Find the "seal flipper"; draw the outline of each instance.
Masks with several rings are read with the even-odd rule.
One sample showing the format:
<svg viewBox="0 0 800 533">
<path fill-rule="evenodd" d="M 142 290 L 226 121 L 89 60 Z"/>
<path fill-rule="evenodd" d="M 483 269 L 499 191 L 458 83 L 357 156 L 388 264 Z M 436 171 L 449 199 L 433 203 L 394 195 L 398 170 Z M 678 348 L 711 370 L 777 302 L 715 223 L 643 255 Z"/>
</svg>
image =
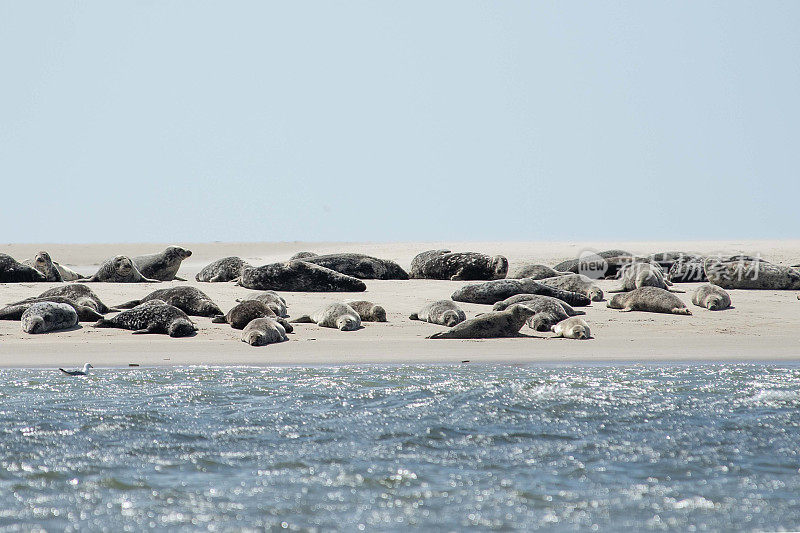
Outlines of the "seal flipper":
<svg viewBox="0 0 800 533">
<path fill-rule="evenodd" d="M 120 304 L 119 304 L 115 307 L 122 309 L 130 309 L 136 306 L 141 304 L 143 302 L 140 300 L 133 300 L 131 301 Z"/>
<path fill-rule="evenodd" d="M 309 315 L 303 315 L 294 320 L 290 321 L 292 323 L 315 323 Z"/>
<path fill-rule="evenodd" d="M 608 293 L 619 293 L 628 292 L 623 287 L 619 287 L 621 288 L 613 289 L 606 292 Z"/>
<path fill-rule="evenodd" d="M 102 318 L 96 322 L 92 325 L 92 327 L 101 328 L 105 328 L 103 327 L 109 328 L 114 327 L 110 322 L 108 319 Z"/>
<path fill-rule="evenodd" d="M 686 291 L 678 289 L 675 289 L 669 288 L 668 291 L 674 293 L 686 293 Z"/>
<path fill-rule="evenodd" d="M 177 276 L 176 275 L 173 279 L 176 281 L 186 281 L 188 280 Z"/>
<path fill-rule="evenodd" d="M 227 321 L 225 317 L 225 315 L 216 315 L 216 316 L 212 318 L 211 322 L 214 323 L 227 323 Z"/>
</svg>

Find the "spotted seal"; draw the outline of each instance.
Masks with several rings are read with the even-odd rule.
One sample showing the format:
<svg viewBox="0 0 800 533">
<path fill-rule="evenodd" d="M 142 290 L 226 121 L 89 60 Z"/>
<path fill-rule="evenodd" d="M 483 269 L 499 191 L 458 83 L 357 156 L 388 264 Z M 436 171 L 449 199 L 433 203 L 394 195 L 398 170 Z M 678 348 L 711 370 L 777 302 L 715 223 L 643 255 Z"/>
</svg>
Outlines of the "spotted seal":
<svg viewBox="0 0 800 533">
<path fill-rule="evenodd" d="M 800 290 L 800 271 L 791 267 L 772 264 L 762 260 L 752 260 L 744 259 L 728 261 L 720 261 L 709 257 L 704 264 L 704 270 L 710 283 L 728 289 L 775 290 Z"/>
<path fill-rule="evenodd" d="M 613 293 L 626 292 L 643 287 L 656 287 L 668 290 L 672 283 L 666 280 L 663 271 L 660 266 L 654 263 L 642 262 L 633 262 L 621 268 L 620 275 L 621 286 L 608 292 Z"/>
<path fill-rule="evenodd" d="M 43 298 L 32 298 L 25 301 L 9 305 L 0 309 L 0 320 L 19 320 L 27 309 L 36 303 L 49 302 L 69 305 L 75 310 L 80 322 L 93 322 L 103 318 L 102 314 L 98 313 L 94 307 L 83 305 L 71 299 L 61 296 L 50 296 Z"/>
<path fill-rule="evenodd" d="M 250 321 L 244 328 L 241 336 L 241 340 L 253 346 L 262 346 L 274 343 L 282 342 L 288 340 L 287 333 L 283 325 L 272 318 L 257 318 Z"/>
<path fill-rule="evenodd" d="M 550 298 L 546 299 L 527 300 L 514 305 L 522 305 L 533 310 L 535 314 L 528 318 L 527 323 L 530 328 L 540 332 L 550 331 L 550 328 L 557 323 L 570 317 L 559 303 L 557 303 L 557 299 Z"/>
<path fill-rule="evenodd" d="M 410 278 L 419 279 L 435 279 L 461 281 L 480 280 L 492 280 L 505 278 L 508 270 L 508 260 L 503 256 L 498 255 L 493 257 L 485 254 L 474 252 L 453 252 L 449 250 L 430 250 L 421 253 L 414 257 L 411 264 Z"/>
<path fill-rule="evenodd" d="M 80 305 L 87 306 L 101 314 L 105 314 L 114 311 L 119 311 L 116 309 L 107 307 L 99 298 L 90 287 L 80 283 L 62 285 L 45 291 L 36 297 L 22 300 L 8 305 L 12 305 L 29 302 L 35 300 L 47 299 L 53 297 L 64 297 L 75 302 Z"/>
<path fill-rule="evenodd" d="M 183 311 L 174 306 L 168 304 L 161 300 L 154 299 L 141 304 L 129 310 L 124 311 L 109 319 L 104 318 L 97 321 L 93 326 L 99 328 L 118 328 L 130 330 L 137 334 L 146 333 L 167 334 L 172 337 L 183 337 L 193 335 L 197 330 L 196 326 Z"/>
<path fill-rule="evenodd" d="M 34 268 L 26 265 L 17 261 L 12 257 L 6 254 L 0 253 L 0 283 L 31 282 L 44 282 L 48 281 L 47 277 Z"/>
<path fill-rule="evenodd" d="M 134 264 L 144 277 L 161 281 L 170 281 L 174 280 L 183 281 L 187 281 L 177 276 L 177 272 L 181 266 L 181 262 L 192 255 L 192 251 L 173 245 L 167 247 L 164 251 L 154 254 L 136 256 L 132 258 Z"/>
<path fill-rule="evenodd" d="M 243 268 L 251 266 L 239 257 L 227 257 L 215 261 L 204 267 L 195 277 L 196 281 L 201 282 L 225 282 L 234 280 L 240 277 Z"/>
<path fill-rule="evenodd" d="M 288 318 L 288 307 L 284 298 L 274 291 L 268 290 L 258 294 L 235 300 L 238 302 L 243 302 L 247 300 L 256 300 L 265 303 L 279 317 Z"/>
<path fill-rule="evenodd" d="M 183 285 L 154 291 L 140 299 L 134 300 L 115 306 L 121 309 L 130 309 L 145 302 L 156 299 L 161 300 L 180 309 L 191 316 L 213 317 L 223 314 L 222 310 L 211 300 L 211 298 L 197 288 Z"/>
<path fill-rule="evenodd" d="M 291 261 L 282 263 L 275 263 L 253 268 L 245 267 L 237 284 L 247 288 L 258 290 L 293 291 L 298 292 L 362 292 L 366 290 L 366 285 L 361 280 L 318 265 L 302 261 Z"/>
<path fill-rule="evenodd" d="M 304 315 L 291 322 L 298 323 L 315 323 L 320 327 L 336 328 L 342 331 L 352 331 L 361 328 L 361 319 L 358 313 L 351 307 L 344 303 L 333 303 L 319 309 L 310 315 Z"/>
<path fill-rule="evenodd" d="M 692 296 L 692 303 L 700 307 L 704 307 L 710 310 L 723 310 L 729 308 L 731 304 L 730 296 L 727 291 L 716 285 L 710 284 L 703 284 L 695 290 Z"/>
<path fill-rule="evenodd" d="M 633 258 L 633 254 L 623 250 L 613 249 L 582 255 L 577 258 L 564 261 L 554 266 L 554 270 L 561 272 L 578 273 L 583 269 L 581 265 L 585 265 L 596 262 L 600 263 L 604 266 L 605 270 L 603 277 L 608 278 L 612 278 L 616 276 L 619 268 L 628 262 Z"/>
<path fill-rule="evenodd" d="M 249 322 L 257 318 L 272 318 L 282 325 L 286 333 L 292 333 L 293 327 L 284 318 L 278 317 L 270 307 L 262 301 L 254 300 L 246 300 L 233 307 L 228 313 L 215 316 L 212 320 L 213 323 L 229 323 L 233 329 L 242 329 L 246 327 Z"/>
<path fill-rule="evenodd" d="M 573 306 L 585 306 L 591 303 L 590 299 L 584 294 L 567 291 L 547 285 L 526 278 L 521 280 L 507 279 L 490 281 L 478 284 L 467 285 L 454 292 L 451 297 L 454 301 L 470 303 L 492 304 L 518 294 L 540 294 L 561 299 Z"/>
<path fill-rule="evenodd" d="M 583 319 L 574 317 L 564 320 L 552 326 L 551 331 L 555 332 L 555 337 L 561 337 L 571 339 L 591 339 L 591 332 L 589 326 Z"/>
<path fill-rule="evenodd" d="M 650 286 L 646 286 L 622 293 L 616 295 L 608 302 L 607 307 L 624 311 L 640 311 L 660 313 L 668 313 L 682 315 L 692 315 L 691 311 L 686 306 L 676 295 L 664 289 Z"/>
<path fill-rule="evenodd" d="M 494 304 L 493 309 L 495 311 L 504 310 L 513 305 L 518 304 L 524 304 L 530 301 L 552 301 L 560 305 L 568 316 L 585 315 L 585 311 L 577 310 L 575 309 L 564 301 L 560 299 L 548 296 L 531 294 L 518 294 Z"/>
<path fill-rule="evenodd" d="M 344 302 L 358 313 L 362 322 L 387 322 L 386 311 L 382 306 L 374 304 L 373 302 L 362 300 L 353 300 Z"/>
<path fill-rule="evenodd" d="M 566 274 L 537 280 L 543 284 L 572 292 L 585 294 L 591 300 L 597 302 L 604 300 L 604 293 L 594 282 L 591 278 L 581 274 Z"/>
<path fill-rule="evenodd" d="M 23 260 L 24 265 L 29 266 L 35 269 L 45 276 L 46 280 L 52 282 L 58 282 L 65 281 L 60 271 L 52 260 L 48 252 L 44 251 L 40 251 L 31 259 Z"/>
<path fill-rule="evenodd" d="M 412 320 L 418 320 L 451 327 L 466 320 L 466 314 L 456 303 L 451 300 L 439 300 L 425 305 L 418 313 L 413 313 L 408 317 Z"/>
<path fill-rule="evenodd" d="M 683 260 L 679 260 L 673 263 L 667 274 L 667 278 L 670 282 L 675 283 L 703 282 L 708 281 L 704 270 L 705 258 L 700 257 Z"/>
<path fill-rule="evenodd" d="M 406 280 L 410 277 L 398 264 L 392 261 L 355 253 L 340 253 L 303 258 L 303 261 L 321 266 L 349 276 L 362 279 L 397 280 Z"/>
<path fill-rule="evenodd" d="M 316 257 L 320 256 L 319 255 L 313 252 L 307 251 L 300 251 L 291 256 L 289 260 L 291 261 L 296 260 L 301 260 Z"/>
<path fill-rule="evenodd" d="M 82 279 L 83 283 L 90 282 L 134 283 L 145 282 L 157 282 L 160 280 L 151 279 L 144 277 L 129 257 L 120 255 L 108 260 L 101 264 L 98 270 L 94 275 L 87 279 Z"/>
<path fill-rule="evenodd" d="M 433 339 L 466 339 L 511 337 L 520 336 L 519 331 L 529 318 L 535 314 L 533 310 L 523 305 L 515 305 L 503 311 L 493 311 L 462 322 L 445 331 L 436 333 L 426 338 Z"/>
<path fill-rule="evenodd" d="M 23 331 L 33 334 L 66 329 L 76 326 L 78 322 L 78 315 L 73 307 L 65 303 L 47 302 L 45 301 L 32 304 L 21 316 L 21 326 Z"/>
<path fill-rule="evenodd" d="M 569 274 L 564 272 L 560 272 L 552 268 L 545 265 L 525 263 L 516 267 L 507 274 L 506 279 L 521 279 L 526 278 L 538 280 Z"/>
</svg>

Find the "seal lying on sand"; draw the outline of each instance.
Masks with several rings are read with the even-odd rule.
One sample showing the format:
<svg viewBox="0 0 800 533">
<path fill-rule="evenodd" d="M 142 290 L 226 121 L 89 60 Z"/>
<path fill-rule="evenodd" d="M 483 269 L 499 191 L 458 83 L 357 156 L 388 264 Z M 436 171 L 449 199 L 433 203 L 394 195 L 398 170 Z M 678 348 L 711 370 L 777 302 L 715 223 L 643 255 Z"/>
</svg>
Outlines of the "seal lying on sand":
<svg viewBox="0 0 800 533">
<path fill-rule="evenodd" d="M 412 260 L 410 277 L 418 279 L 435 279 L 461 281 L 476 280 L 492 280 L 505 278 L 508 268 L 508 262 L 506 258 L 500 255 L 492 257 L 478 252 L 460 252 L 454 253 L 449 250 L 430 250 L 419 254 Z"/>
<path fill-rule="evenodd" d="M 48 281 L 47 277 L 34 268 L 23 264 L 17 261 L 9 255 L 0 253 L 0 283 L 25 282 L 43 282 Z"/>
<path fill-rule="evenodd" d="M 263 346 L 269 344 L 281 342 L 288 340 L 284 326 L 272 318 L 257 318 L 250 321 L 242 331 L 241 340 L 253 346 Z"/>
<path fill-rule="evenodd" d="M 691 315 L 692 313 L 680 299 L 672 293 L 662 288 L 648 286 L 640 288 L 627 292 L 615 295 L 608 303 L 606 307 L 617 309 L 624 311 L 640 311 L 662 313 L 668 313 L 682 315 Z"/>
<path fill-rule="evenodd" d="M 531 264 L 528 263 L 517 266 L 507 274 L 506 278 L 511 279 L 519 279 L 528 278 L 536 280 L 566 275 L 568 273 L 556 271 L 556 270 L 545 265 L 537 264 Z"/>
<path fill-rule="evenodd" d="M 514 305 L 522 305 L 533 310 L 535 314 L 528 319 L 527 323 L 530 328 L 539 331 L 550 331 L 552 326 L 570 317 L 556 298 L 549 298 L 543 299 L 528 300 Z"/>
<path fill-rule="evenodd" d="M 584 294 L 592 301 L 602 301 L 604 297 L 603 291 L 588 277 L 580 274 L 566 274 L 537 280 L 540 283 L 572 292 Z"/>
<path fill-rule="evenodd" d="M 623 250 L 608 250 L 583 254 L 578 258 L 572 259 L 564 261 L 554 266 L 554 270 L 561 272 L 578 273 L 584 273 L 587 271 L 595 271 L 597 268 L 591 268 L 591 264 L 598 268 L 601 264 L 605 272 L 597 272 L 605 278 L 615 278 L 619 268 L 628 262 L 633 258 L 633 254 Z"/>
<path fill-rule="evenodd" d="M 19 320 L 27 309 L 36 303 L 49 302 L 69 305 L 75 310 L 79 321 L 84 322 L 93 322 L 103 318 L 103 315 L 97 312 L 93 307 L 82 305 L 71 299 L 61 296 L 51 296 L 44 298 L 33 298 L 23 302 L 12 304 L 0 309 L 0 320 Z"/>
<path fill-rule="evenodd" d="M 191 256 L 192 252 L 186 249 L 176 246 L 169 246 L 162 252 L 153 254 L 138 256 L 132 258 L 134 264 L 144 277 L 161 281 L 171 281 L 173 280 L 186 281 L 185 279 L 175 276 L 183 260 Z"/>
<path fill-rule="evenodd" d="M 560 337 L 572 339 L 587 339 L 591 338 L 591 332 L 587 323 L 582 318 L 568 318 L 551 327 L 551 330 L 556 334 L 555 337 Z"/>
<path fill-rule="evenodd" d="M 683 261 L 676 261 L 669 269 L 667 276 L 670 282 L 675 283 L 703 282 L 707 281 L 704 269 L 705 258 L 700 257 L 696 259 L 690 259 Z"/>
<path fill-rule="evenodd" d="M 321 266 L 355 278 L 364 279 L 397 280 L 406 280 L 410 277 L 399 265 L 392 261 L 354 253 L 335 254 L 325 255 L 304 258 L 303 261 Z"/>
<path fill-rule="evenodd" d="M 308 292 L 362 292 L 366 290 L 364 282 L 358 279 L 315 264 L 308 263 L 303 261 L 292 261 L 281 263 L 274 263 L 255 268 L 245 267 L 242 271 L 240 279 L 237 283 L 244 287 L 257 290 L 266 290 Z"/>
<path fill-rule="evenodd" d="M 215 261 L 203 268 L 195 277 L 196 281 L 203 282 L 225 282 L 234 280 L 240 277 L 243 267 L 252 267 L 239 257 L 227 257 Z"/>
<path fill-rule="evenodd" d="M 265 303 L 276 315 L 276 316 L 285 318 L 289 316 L 288 314 L 287 307 L 288 307 L 284 298 L 274 291 L 267 290 L 255 295 L 248 296 L 248 297 L 235 300 L 238 302 L 243 302 L 249 300 L 256 300 Z"/>
<path fill-rule="evenodd" d="M 128 256 L 117 256 L 112 259 L 105 261 L 94 275 L 87 279 L 82 279 L 83 282 L 102 282 L 125 283 L 152 282 L 157 282 L 160 280 L 151 279 L 144 277 Z"/>
<path fill-rule="evenodd" d="M 90 307 L 102 315 L 112 311 L 118 311 L 118 309 L 114 309 L 107 307 L 89 287 L 83 284 L 76 283 L 55 287 L 45 291 L 36 297 L 27 299 L 9 304 L 12 305 L 29 302 L 35 300 L 40 300 L 55 297 L 64 297 L 81 305 Z"/>
<path fill-rule="evenodd" d="M 518 294 L 539 294 L 559 298 L 574 306 L 585 306 L 590 304 L 590 300 L 586 295 L 562 290 L 527 278 L 520 280 L 507 279 L 490 281 L 479 284 L 466 285 L 452 294 L 452 300 L 461 302 L 485 304 L 492 304 Z"/>
<path fill-rule="evenodd" d="M 289 260 L 291 261 L 296 260 L 301 260 L 314 257 L 318 257 L 319 255 L 313 252 L 307 251 L 300 251 L 291 256 Z"/>
<path fill-rule="evenodd" d="M 451 300 L 439 300 L 424 306 L 418 313 L 413 313 L 408 317 L 412 320 L 418 320 L 451 327 L 466 320 L 466 315 L 463 310 L 458 307 L 456 303 Z"/>
<path fill-rule="evenodd" d="M 656 287 L 668 290 L 672 283 L 666 280 L 662 268 L 656 264 L 644 262 L 634 262 L 624 266 L 620 272 L 621 287 L 608 292 L 612 293 L 625 292 L 644 287 Z"/>
<path fill-rule="evenodd" d="M 705 261 L 704 270 L 710 283 L 728 289 L 800 290 L 800 272 L 792 267 L 775 265 L 761 260 L 739 260 L 723 262 L 710 258 Z"/>
<path fill-rule="evenodd" d="M 243 329 L 251 321 L 257 318 L 272 318 L 282 325 L 286 333 L 292 333 L 293 327 L 284 318 L 278 317 L 268 305 L 258 300 L 246 300 L 233 307 L 228 313 L 215 316 L 212 320 L 213 323 L 229 323 L 233 329 Z"/>
<path fill-rule="evenodd" d="M 342 331 L 352 331 L 361 328 L 361 320 L 359 315 L 353 308 L 346 304 L 342 303 L 333 303 L 319 309 L 310 315 L 304 315 L 291 322 L 298 323 L 315 323 L 319 326 L 323 327 L 336 328 Z"/>
<path fill-rule="evenodd" d="M 38 302 L 31 305 L 21 316 L 21 322 L 22 330 L 32 334 L 67 329 L 75 326 L 78 322 L 78 317 L 74 308 L 68 304 L 51 302 Z"/>
<path fill-rule="evenodd" d="M 41 251 L 36 254 L 32 260 L 24 260 L 23 264 L 31 267 L 38 271 L 45 276 L 46 280 L 52 282 L 59 282 L 64 281 L 60 271 L 52 260 L 49 254 L 45 251 Z"/>
<path fill-rule="evenodd" d="M 494 311 L 504 310 L 513 305 L 518 304 L 525 304 L 526 302 L 539 300 L 540 301 L 550 300 L 560 305 L 568 316 L 585 315 L 585 311 L 576 310 L 564 301 L 560 299 L 542 295 L 528 294 L 520 294 L 508 298 L 502 301 L 495 303 L 493 307 Z"/>
<path fill-rule="evenodd" d="M 531 309 L 523 305 L 515 305 L 504 311 L 493 311 L 462 322 L 445 331 L 436 333 L 426 338 L 433 339 L 468 339 L 514 337 L 519 336 L 519 331 L 525 323 L 535 312 Z"/>
<path fill-rule="evenodd" d="M 692 295 L 692 303 L 700 307 L 704 307 L 710 310 L 722 310 L 731 307 L 731 300 L 727 291 L 716 285 L 708 284 L 704 284 L 697 288 Z"/>
<path fill-rule="evenodd" d="M 167 334 L 172 337 L 183 337 L 192 335 L 197 331 L 196 327 L 185 313 L 176 307 L 168 304 L 161 300 L 150 300 L 131 309 L 122 312 L 110 319 L 102 319 L 95 323 L 93 327 L 104 328 L 118 328 L 131 330 L 135 333 L 148 333 Z"/>
<path fill-rule="evenodd" d="M 347 301 L 345 303 L 355 310 L 358 314 L 362 322 L 387 322 L 386 313 L 385 309 L 381 306 L 369 301 L 359 300 Z"/>
<path fill-rule="evenodd" d="M 152 292 L 141 299 L 127 302 L 116 306 L 121 309 L 129 309 L 148 301 L 156 299 L 161 300 L 180 309 L 189 315 L 194 316 L 214 317 L 223 313 L 219 307 L 204 293 L 195 287 L 185 286 L 178 286 L 165 289 L 160 289 Z"/>
<path fill-rule="evenodd" d="M 660 252 L 649 255 L 644 261 L 657 264 L 662 268 L 665 273 L 669 271 L 675 263 L 684 263 L 695 260 L 702 259 L 702 256 L 685 252 L 677 251 L 671 251 L 667 252 Z"/>
</svg>

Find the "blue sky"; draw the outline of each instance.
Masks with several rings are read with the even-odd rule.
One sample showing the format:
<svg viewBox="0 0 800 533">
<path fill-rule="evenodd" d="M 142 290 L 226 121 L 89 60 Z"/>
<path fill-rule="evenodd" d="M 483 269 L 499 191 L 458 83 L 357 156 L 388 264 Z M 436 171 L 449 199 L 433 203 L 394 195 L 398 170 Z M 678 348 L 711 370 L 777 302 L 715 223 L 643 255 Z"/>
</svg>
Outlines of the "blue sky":
<svg viewBox="0 0 800 533">
<path fill-rule="evenodd" d="M 674 239 L 800 238 L 800 2 L 476 2 L 462 1 L 376 2 L 186 2 L 0 2 L 0 171 L 3 201 L 0 210 L 0 242 L 69 242 L 314 241 Z"/>
</svg>

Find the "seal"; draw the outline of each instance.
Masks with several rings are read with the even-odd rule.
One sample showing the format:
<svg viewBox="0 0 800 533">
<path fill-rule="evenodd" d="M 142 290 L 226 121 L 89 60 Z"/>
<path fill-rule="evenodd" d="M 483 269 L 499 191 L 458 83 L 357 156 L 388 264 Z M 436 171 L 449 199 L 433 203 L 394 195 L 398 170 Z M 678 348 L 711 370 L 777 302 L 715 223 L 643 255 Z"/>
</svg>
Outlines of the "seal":
<svg viewBox="0 0 800 533">
<path fill-rule="evenodd" d="M 671 283 L 676 283 L 703 282 L 708 281 L 704 269 L 705 258 L 700 257 L 696 259 L 679 260 L 673 263 L 668 272 L 667 277 Z"/>
<path fill-rule="evenodd" d="M 168 247 L 162 252 L 153 254 L 137 256 L 132 258 L 134 264 L 144 277 L 161 281 L 170 281 L 174 280 L 183 281 L 187 280 L 176 276 L 177 272 L 181 265 L 181 262 L 192 255 L 192 251 L 173 245 Z"/>
<path fill-rule="evenodd" d="M 568 316 L 585 315 L 584 311 L 575 310 L 572 306 L 560 299 L 547 296 L 531 294 L 520 294 L 508 298 L 502 301 L 495 303 L 493 307 L 494 311 L 504 310 L 515 304 L 525 304 L 526 302 L 538 300 L 542 301 L 549 300 L 560 305 Z"/>
<path fill-rule="evenodd" d="M 116 306 L 121 309 L 131 309 L 145 302 L 156 299 L 161 300 L 180 309 L 191 316 L 213 317 L 223 314 L 222 310 L 211 300 L 211 298 L 197 288 L 188 286 L 178 286 L 170 288 L 160 289 L 152 292 L 140 299 L 127 302 Z"/>
<path fill-rule="evenodd" d="M 56 265 L 52 260 L 48 252 L 44 251 L 41 251 L 36 254 L 32 260 L 26 260 L 22 263 L 33 268 L 45 276 L 46 280 L 52 282 L 58 282 L 65 281 L 60 271 Z"/>
<path fill-rule="evenodd" d="M 592 301 L 598 302 L 604 300 L 604 292 L 588 277 L 581 274 L 566 274 L 537 280 L 543 284 L 572 292 L 584 294 Z"/>
<path fill-rule="evenodd" d="M 625 312 L 634 311 L 640 311 L 660 313 L 668 313 L 682 315 L 691 315 L 692 313 L 680 299 L 672 293 L 664 289 L 656 287 L 646 286 L 647 287 L 638 288 L 631 291 L 615 295 L 608 303 L 607 307 L 616 309 L 620 309 Z"/>
<path fill-rule="evenodd" d="M 605 274 L 606 278 L 615 276 L 620 265 L 633 258 L 633 254 L 623 250 L 614 249 L 583 255 L 577 258 L 564 261 L 554 266 L 554 270 L 561 272 L 579 273 L 581 263 L 592 262 L 596 261 L 605 263 L 607 267 Z"/>
<path fill-rule="evenodd" d="M 0 253 L 0 283 L 31 282 L 44 282 L 48 281 L 47 277 L 34 268 L 23 264 L 17 261 L 9 255 Z"/>
<path fill-rule="evenodd" d="M 775 265 L 761 260 L 752 260 L 744 259 L 729 261 L 720 261 L 709 257 L 704 264 L 704 269 L 709 282 L 727 289 L 775 290 L 800 290 L 800 272 L 792 267 Z"/>
<path fill-rule="evenodd" d="M 451 300 L 439 300 L 424 306 L 420 311 L 409 316 L 410 320 L 418 320 L 450 327 L 454 326 L 466 320 L 466 314 L 456 303 Z"/>
<path fill-rule="evenodd" d="M 250 321 L 244 328 L 241 336 L 241 340 L 253 346 L 263 346 L 288 340 L 284 327 L 274 319 L 270 318 L 257 318 Z"/>
<path fill-rule="evenodd" d="M 363 281 L 354 277 L 345 275 L 325 267 L 302 261 L 291 261 L 282 263 L 274 263 L 254 268 L 250 267 L 243 268 L 241 276 L 237 284 L 250 289 L 298 292 L 362 292 L 366 290 L 366 286 Z"/>
<path fill-rule="evenodd" d="M 545 265 L 525 263 L 514 268 L 506 277 L 508 279 L 519 279 L 528 278 L 538 280 L 566 275 L 568 273 L 556 271 L 556 270 Z"/>
<path fill-rule="evenodd" d="M 349 276 L 361 279 L 400 280 L 409 280 L 408 274 L 395 262 L 355 253 L 340 253 L 303 258 L 303 261 L 321 266 Z"/>
<path fill-rule="evenodd" d="M 167 334 L 172 337 L 183 337 L 195 334 L 197 328 L 185 313 L 176 307 L 157 299 L 150 300 L 131 309 L 124 311 L 109 319 L 104 318 L 97 321 L 93 326 L 99 328 L 118 328 L 131 330 L 136 334 L 148 333 Z"/>
<path fill-rule="evenodd" d="M 514 305 L 521 305 L 530 308 L 535 314 L 528 319 L 527 323 L 530 328 L 542 332 L 550 331 L 552 326 L 570 317 L 566 312 L 561 304 L 558 303 L 557 299 L 551 298 L 543 299 L 527 300 Z"/>
<path fill-rule="evenodd" d="M 314 257 L 318 257 L 318 254 L 308 251 L 300 251 L 291 256 L 289 260 L 291 261 L 296 260 L 301 260 L 310 258 Z"/>
<path fill-rule="evenodd" d="M 507 279 L 490 281 L 478 284 L 467 285 L 454 292 L 451 297 L 454 301 L 472 303 L 487 304 L 491 305 L 517 294 L 538 294 L 558 298 L 574 306 L 586 306 L 590 304 L 590 300 L 586 295 L 567 291 L 537 282 L 528 278 L 519 280 Z"/>
<path fill-rule="evenodd" d="M 274 291 L 267 290 L 257 295 L 250 296 L 246 298 L 235 300 L 238 302 L 243 302 L 249 300 L 256 300 L 264 303 L 279 317 L 285 318 L 289 316 L 287 310 L 288 307 L 284 298 Z"/>
<path fill-rule="evenodd" d="M 160 280 L 151 279 L 144 277 L 128 256 L 117 256 L 102 263 L 98 270 L 94 275 L 87 279 L 82 279 L 83 283 L 90 282 L 136 283 L 141 282 L 157 282 Z"/>
<path fill-rule="evenodd" d="M 240 277 L 243 267 L 252 267 L 239 257 L 227 257 L 215 261 L 204 267 L 195 277 L 196 281 L 201 282 L 225 282 L 234 280 Z"/>
<path fill-rule="evenodd" d="M 587 323 L 583 319 L 572 317 L 564 320 L 552 326 L 551 331 L 555 332 L 555 337 L 560 337 L 572 339 L 591 339 L 591 332 Z"/>
<path fill-rule="evenodd" d="M 533 310 L 523 305 L 515 305 L 503 311 L 493 311 L 462 322 L 445 331 L 436 333 L 426 338 L 433 339 L 469 339 L 515 337 L 520 335 L 519 331 L 528 319 L 535 314 Z"/>
<path fill-rule="evenodd" d="M 669 251 L 667 252 L 661 252 L 652 254 L 645 258 L 645 261 L 657 264 L 662 268 L 664 272 L 668 272 L 673 267 L 675 263 L 683 263 L 700 259 L 702 259 L 702 256 L 685 252 L 677 251 Z"/>
<path fill-rule="evenodd" d="M 89 307 L 101 314 L 105 314 L 119 309 L 108 308 L 89 287 L 83 284 L 76 283 L 55 287 L 45 291 L 36 297 L 19 301 L 9 305 L 19 304 L 37 300 L 48 299 L 54 297 L 64 297 L 80 305 Z"/>
<path fill-rule="evenodd" d="M 656 287 L 667 290 L 673 284 L 665 279 L 663 270 L 657 264 L 644 262 L 633 262 L 621 268 L 620 275 L 621 286 L 608 292 L 613 293 L 626 292 L 643 287 Z"/>
<path fill-rule="evenodd" d="M 51 302 L 38 302 L 31 305 L 21 316 L 21 327 L 24 332 L 33 334 L 66 329 L 76 326 L 78 322 L 78 317 L 74 308 L 68 304 Z"/>
<path fill-rule="evenodd" d="M 290 333 L 294 330 L 291 324 L 284 319 L 277 316 L 271 308 L 261 301 L 255 300 L 246 300 L 236 305 L 226 314 L 219 314 L 212 319 L 212 323 L 229 323 L 233 329 L 244 329 L 249 322 L 257 318 L 272 318 L 282 325 L 286 333 Z"/>
<path fill-rule="evenodd" d="M 508 261 L 505 257 L 500 255 L 492 257 L 485 254 L 474 252 L 452 252 L 448 250 L 430 250 L 421 253 L 414 257 L 411 264 L 410 278 L 419 279 L 435 279 L 459 281 L 480 280 L 492 280 L 505 278 L 508 270 Z"/>
<path fill-rule="evenodd" d="M 704 307 L 710 310 L 723 310 L 731 307 L 731 300 L 727 291 L 716 285 L 708 284 L 704 284 L 697 288 L 692 295 L 692 303 L 700 307 Z"/>
<path fill-rule="evenodd" d="M 71 299 L 61 296 L 51 296 L 43 298 L 33 298 L 23 302 L 12 304 L 0 309 L 0 320 L 19 320 L 27 309 L 36 303 L 47 302 L 63 304 L 69 305 L 75 310 L 80 322 L 93 322 L 103 318 L 102 314 L 98 313 L 93 307 L 82 305 Z"/>
<path fill-rule="evenodd" d="M 319 309 L 310 315 L 304 315 L 293 321 L 295 323 L 315 323 L 319 326 L 323 327 L 336 328 L 342 331 L 353 331 L 361 328 L 361 320 L 359 314 L 351 307 L 344 303 L 333 303 Z"/>
<path fill-rule="evenodd" d="M 381 306 L 369 301 L 359 300 L 347 301 L 345 303 L 355 310 L 358 314 L 362 322 L 387 322 L 386 313 L 385 309 Z"/>
</svg>

